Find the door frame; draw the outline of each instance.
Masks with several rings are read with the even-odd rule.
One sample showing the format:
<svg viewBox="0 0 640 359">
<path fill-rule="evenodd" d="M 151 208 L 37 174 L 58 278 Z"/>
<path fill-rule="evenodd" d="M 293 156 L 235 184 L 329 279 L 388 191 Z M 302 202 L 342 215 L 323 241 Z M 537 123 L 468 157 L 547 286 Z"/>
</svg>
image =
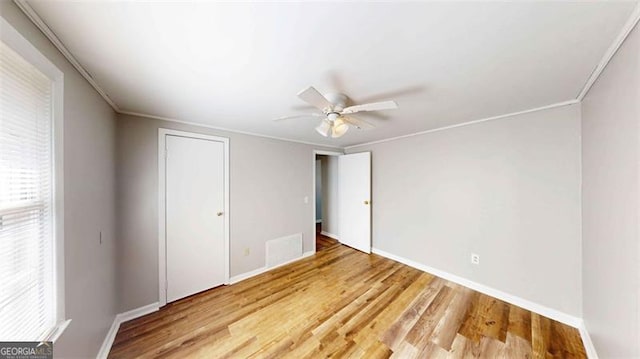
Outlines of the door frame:
<svg viewBox="0 0 640 359">
<path fill-rule="evenodd" d="M 315 238 L 316 228 L 316 207 L 315 203 L 316 199 L 316 155 L 339 156 L 344 155 L 344 152 L 331 151 L 321 150 L 314 150 L 312 156 L 312 191 L 313 207 L 312 216 L 313 229 L 312 233 L 314 234 L 313 247 L 313 253 L 316 253 L 316 242 Z"/>
<path fill-rule="evenodd" d="M 166 136 L 170 135 L 189 138 L 215 141 L 223 143 L 224 155 L 223 159 L 224 173 L 224 254 L 225 261 L 224 266 L 224 284 L 229 284 L 230 272 L 230 238 L 229 193 L 229 139 L 224 137 L 214 136 L 191 132 L 181 131 L 163 128 L 158 128 L 158 246 L 159 250 L 158 255 L 159 283 L 159 306 L 163 306 L 167 304 L 166 259 L 166 156 Z"/>
</svg>

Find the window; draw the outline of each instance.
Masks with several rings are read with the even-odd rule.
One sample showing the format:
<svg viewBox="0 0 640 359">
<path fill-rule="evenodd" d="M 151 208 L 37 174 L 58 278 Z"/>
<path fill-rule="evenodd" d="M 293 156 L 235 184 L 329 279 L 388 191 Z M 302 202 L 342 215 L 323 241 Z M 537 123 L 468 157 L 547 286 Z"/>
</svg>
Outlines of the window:
<svg viewBox="0 0 640 359">
<path fill-rule="evenodd" d="M 44 57 L 2 19 L 2 38 L 0 45 L 0 341 L 19 341 L 52 340 L 64 318 L 62 287 L 62 233 L 58 219 L 61 208 L 56 203 L 60 192 L 56 190 L 61 184 L 56 182 L 56 149 L 54 145 L 57 108 L 61 77 L 59 71 L 52 76 L 40 65 Z M 49 68 L 54 67 L 47 60 Z"/>
</svg>

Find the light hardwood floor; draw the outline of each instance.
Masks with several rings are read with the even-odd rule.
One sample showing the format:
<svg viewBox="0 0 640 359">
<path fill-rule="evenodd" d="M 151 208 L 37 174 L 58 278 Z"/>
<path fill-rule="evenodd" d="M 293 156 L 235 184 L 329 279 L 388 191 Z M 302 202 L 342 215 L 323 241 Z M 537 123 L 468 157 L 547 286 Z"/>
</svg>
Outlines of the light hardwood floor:
<svg viewBox="0 0 640 359">
<path fill-rule="evenodd" d="M 321 233 L 321 224 L 317 223 L 319 224 L 316 224 L 316 250 L 317 252 L 330 248 L 335 245 L 339 244 L 340 243 L 336 240 L 332 238 L 326 236 Z"/>
<path fill-rule="evenodd" d="M 157 312 L 123 324 L 118 333 L 110 354 L 111 358 L 165 357 L 170 358 L 311 358 L 330 357 L 377 358 L 586 358 L 578 330 L 536 314 L 377 255 L 367 255 L 341 245 L 334 245 L 310 257 L 230 286 L 219 287 L 167 305 Z"/>
</svg>

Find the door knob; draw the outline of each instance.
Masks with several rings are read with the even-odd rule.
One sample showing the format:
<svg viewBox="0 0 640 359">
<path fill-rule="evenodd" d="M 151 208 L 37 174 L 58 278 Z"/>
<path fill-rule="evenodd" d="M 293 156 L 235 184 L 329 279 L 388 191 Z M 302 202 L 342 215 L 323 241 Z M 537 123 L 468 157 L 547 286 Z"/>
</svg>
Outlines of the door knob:
<svg viewBox="0 0 640 359">
<path fill-rule="evenodd" d="M 222 216 L 223 214 L 223 212 L 217 212 L 217 216 Z"/>
<path fill-rule="evenodd" d="M 368 205 L 369 203 L 368 199 L 367 201 L 366 199 L 364 202 L 365 205 Z"/>
</svg>

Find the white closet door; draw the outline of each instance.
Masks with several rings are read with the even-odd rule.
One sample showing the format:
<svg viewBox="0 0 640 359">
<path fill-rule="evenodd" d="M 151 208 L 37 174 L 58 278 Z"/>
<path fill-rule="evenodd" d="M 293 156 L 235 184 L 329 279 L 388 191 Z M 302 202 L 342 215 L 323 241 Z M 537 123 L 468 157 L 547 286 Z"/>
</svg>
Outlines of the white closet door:
<svg viewBox="0 0 640 359">
<path fill-rule="evenodd" d="M 167 303 L 202 291 L 223 284 L 225 280 L 224 235 L 224 177 L 224 143 L 216 141 L 168 135 L 166 139 L 166 256 Z"/>
</svg>

